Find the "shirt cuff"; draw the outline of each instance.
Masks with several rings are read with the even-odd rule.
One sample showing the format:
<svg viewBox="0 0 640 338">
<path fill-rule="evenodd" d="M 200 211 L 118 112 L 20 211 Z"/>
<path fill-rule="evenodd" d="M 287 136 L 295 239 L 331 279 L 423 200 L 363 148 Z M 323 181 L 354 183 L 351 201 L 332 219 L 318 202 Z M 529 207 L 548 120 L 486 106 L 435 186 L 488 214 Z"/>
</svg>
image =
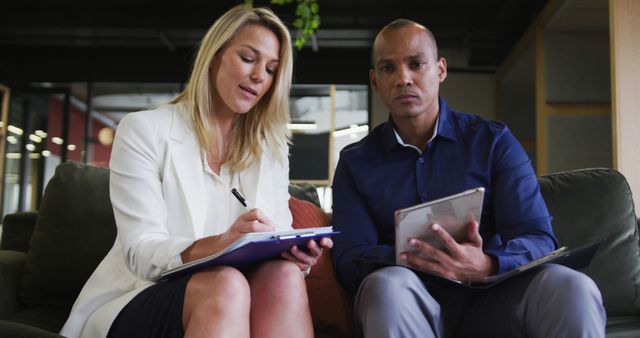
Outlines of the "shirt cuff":
<svg viewBox="0 0 640 338">
<path fill-rule="evenodd" d="M 181 253 L 193 244 L 195 240 L 188 238 L 184 238 L 180 237 L 180 238 L 175 239 L 171 246 L 171 251 L 173 254 L 170 260 L 168 266 L 168 270 L 182 265 L 183 263 Z"/>
<path fill-rule="evenodd" d="M 518 260 L 512 255 L 500 250 L 485 250 L 485 254 L 493 255 L 496 259 L 498 265 L 497 269 L 496 274 L 498 274 L 509 271 L 514 269 L 520 265 Z"/>
</svg>

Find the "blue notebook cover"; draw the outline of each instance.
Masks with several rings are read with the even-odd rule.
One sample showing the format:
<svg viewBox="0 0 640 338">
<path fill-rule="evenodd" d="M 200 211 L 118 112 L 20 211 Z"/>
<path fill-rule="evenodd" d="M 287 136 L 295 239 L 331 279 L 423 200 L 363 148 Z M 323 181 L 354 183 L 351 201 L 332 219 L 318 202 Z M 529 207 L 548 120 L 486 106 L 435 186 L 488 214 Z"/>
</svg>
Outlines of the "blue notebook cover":
<svg viewBox="0 0 640 338">
<path fill-rule="evenodd" d="M 205 257 L 163 272 L 158 280 L 164 280 L 171 279 L 193 273 L 201 269 L 214 266 L 230 266 L 238 268 L 245 268 L 262 261 L 274 258 L 279 257 L 282 252 L 290 250 L 291 247 L 295 245 L 305 248 L 309 240 L 313 239 L 317 241 L 325 237 L 330 237 L 338 233 L 332 230 L 332 227 L 322 227 L 318 228 L 299 229 L 281 232 L 250 233 L 245 235 L 221 251 L 211 256 Z"/>
</svg>

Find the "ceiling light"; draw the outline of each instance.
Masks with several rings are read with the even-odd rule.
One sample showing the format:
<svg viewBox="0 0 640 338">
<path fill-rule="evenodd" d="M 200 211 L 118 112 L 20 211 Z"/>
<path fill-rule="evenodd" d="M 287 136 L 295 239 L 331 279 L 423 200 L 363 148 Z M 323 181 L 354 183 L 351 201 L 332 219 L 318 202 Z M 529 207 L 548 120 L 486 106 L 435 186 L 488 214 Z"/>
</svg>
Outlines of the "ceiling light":
<svg viewBox="0 0 640 338">
<path fill-rule="evenodd" d="M 23 130 L 20 128 L 16 127 L 12 125 L 9 125 L 7 128 L 9 132 L 13 133 L 17 135 L 21 135 L 23 134 Z"/>
<path fill-rule="evenodd" d="M 43 142 L 42 141 L 42 138 L 34 134 L 30 134 L 32 135 L 29 135 L 29 139 L 34 142 L 39 143 Z"/>
<path fill-rule="evenodd" d="M 102 127 L 98 133 L 98 137 L 97 137 L 100 144 L 103 145 L 108 146 L 112 144 L 114 139 L 115 134 L 115 130 L 112 128 L 108 127 L 104 127 L 103 129 Z"/>
<path fill-rule="evenodd" d="M 314 123 L 288 123 L 287 126 L 288 129 L 293 130 L 312 130 L 317 129 L 317 125 Z"/>
<path fill-rule="evenodd" d="M 362 132 L 367 132 L 369 128 L 368 127 L 367 125 L 358 126 L 356 125 L 352 125 L 351 127 L 344 129 L 338 130 L 333 132 L 333 136 L 335 137 L 339 137 Z"/>
</svg>

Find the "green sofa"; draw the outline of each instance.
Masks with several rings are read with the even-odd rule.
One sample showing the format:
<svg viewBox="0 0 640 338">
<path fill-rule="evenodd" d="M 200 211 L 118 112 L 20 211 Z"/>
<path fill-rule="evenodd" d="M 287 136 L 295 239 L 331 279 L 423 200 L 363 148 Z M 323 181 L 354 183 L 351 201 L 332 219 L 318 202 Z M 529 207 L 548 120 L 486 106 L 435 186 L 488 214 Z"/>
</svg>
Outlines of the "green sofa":
<svg viewBox="0 0 640 338">
<path fill-rule="evenodd" d="M 68 162 L 59 166 L 47 187 L 38 213 L 18 213 L 5 216 L 0 243 L 0 337 L 61 337 L 56 334 L 64 323 L 73 302 L 85 281 L 111 246 L 116 232 L 108 192 L 108 170 L 75 163 Z M 608 169 L 587 169 L 544 176 L 539 178 L 543 195 L 554 217 L 553 226 L 561 245 L 575 247 L 601 239 L 606 238 L 589 267 L 583 271 L 593 278 L 602 292 L 608 316 L 607 337 L 640 337 L 640 252 L 638 238 L 638 226 L 630 190 L 624 177 L 616 171 Z M 317 337 L 349 337 L 353 335 L 349 298 L 335 283 L 329 259 L 324 259 L 322 265 L 308 283 Z M 292 186 L 290 190 L 292 196 L 317 202 L 317 198 L 309 187 Z M 294 221 L 300 213 L 294 211 Z"/>
</svg>

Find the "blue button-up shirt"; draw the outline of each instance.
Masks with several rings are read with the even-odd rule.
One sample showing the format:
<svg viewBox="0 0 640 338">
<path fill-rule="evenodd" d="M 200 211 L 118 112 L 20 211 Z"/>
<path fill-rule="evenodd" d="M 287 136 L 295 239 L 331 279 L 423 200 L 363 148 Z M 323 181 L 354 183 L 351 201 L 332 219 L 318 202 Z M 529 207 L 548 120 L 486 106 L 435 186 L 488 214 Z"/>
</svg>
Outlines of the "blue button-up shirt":
<svg viewBox="0 0 640 338">
<path fill-rule="evenodd" d="M 510 270 L 544 255 L 558 247 L 551 228 L 551 218 L 540 192 L 538 182 L 529 158 L 507 127 L 500 123 L 486 120 L 479 116 L 456 112 L 450 109 L 444 99 L 439 98 L 440 108 L 435 136 L 430 140 L 424 152 L 400 144 L 391 122 L 384 123 L 376 128 L 366 137 L 342 150 L 333 183 L 333 226 L 342 233 L 335 237 L 332 253 L 339 281 L 351 292 L 355 292 L 366 273 L 354 265 L 354 258 L 374 252 L 385 253 L 386 257 L 393 257 L 395 210 L 444 197 L 472 188 L 485 187 L 485 193 L 480 228 L 484 252 L 497 257 L 498 273 Z"/>
</svg>

